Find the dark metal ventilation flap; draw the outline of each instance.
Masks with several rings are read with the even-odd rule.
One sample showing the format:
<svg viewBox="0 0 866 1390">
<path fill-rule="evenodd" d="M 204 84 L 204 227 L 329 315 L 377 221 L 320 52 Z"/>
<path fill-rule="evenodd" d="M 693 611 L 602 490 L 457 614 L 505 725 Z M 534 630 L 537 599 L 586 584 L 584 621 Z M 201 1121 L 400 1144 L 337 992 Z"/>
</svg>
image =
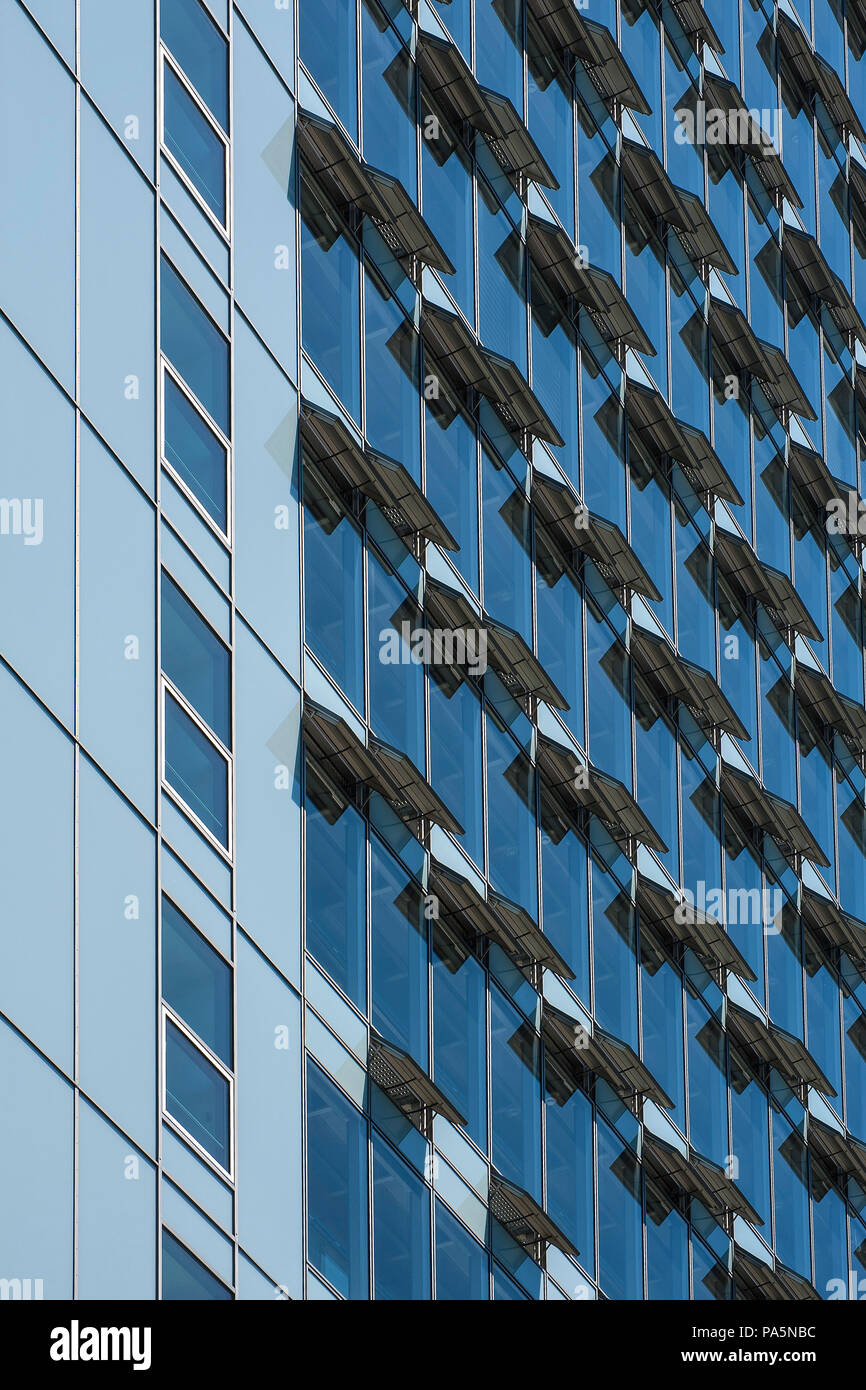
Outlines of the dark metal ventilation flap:
<svg viewBox="0 0 866 1390">
<path fill-rule="evenodd" d="M 336 125 L 302 109 L 298 115 L 297 136 L 300 148 L 312 172 L 327 187 L 336 205 L 351 204 L 370 217 L 396 254 L 416 257 L 423 263 L 447 274 L 454 274 L 453 266 L 400 182 L 362 160 Z"/>
<path fill-rule="evenodd" d="M 424 1122 L 428 1111 L 442 1115 L 455 1126 L 466 1126 L 466 1120 L 450 1102 L 417 1062 L 404 1050 L 375 1033 L 371 1033 L 368 1055 L 368 1072 L 372 1080 L 407 1117 L 420 1129 L 426 1129 Z"/>
<path fill-rule="evenodd" d="M 421 490 L 401 463 L 361 447 L 338 416 L 305 399 L 301 403 L 301 431 L 306 457 L 326 471 L 335 470 L 348 487 L 355 488 L 379 506 L 400 534 L 421 534 L 446 549 L 457 550 L 459 546 Z"/>
</svg>

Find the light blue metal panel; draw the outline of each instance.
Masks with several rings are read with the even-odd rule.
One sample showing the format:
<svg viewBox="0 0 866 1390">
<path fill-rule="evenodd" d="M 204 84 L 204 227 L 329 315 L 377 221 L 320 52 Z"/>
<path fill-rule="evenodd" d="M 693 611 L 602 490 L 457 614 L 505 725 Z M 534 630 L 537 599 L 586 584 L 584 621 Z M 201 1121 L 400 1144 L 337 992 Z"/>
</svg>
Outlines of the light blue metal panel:
<svg viewBox="0 0 866 1390">
<path fill-rule="evenodd" d="M 154 834 L 87 759 L 81 759 L 79 783 L 79 999 L 78 1030 L 80 1082 L 88 1094 L 148 1152 L 155 1155 L 157 1048 L 156 972 L 157 951 Z"/>
<path fill-rule="evenodd" d="M 148 818 L 154 817 L 157 771 L 156 748 L 156 643 L 155 516 L 153 508 L 91 431 L 81 427 L 80 537 L 79 694 L 80 736 L 85 748 Z"/>
<path fill-rule="evenodd" d="M 154 1299 L 156 1295 L 156 1223 L 155 1172 L 149 1161 L 93 1107 L 82 1099 L 79 1109 L 78 1148 L 78 1297 L 82 1299 Z"/>
<path fill-rule="evenodd" d="M 238 1021 L 237 1095 L 238 1099 L 238 1185 L 244 1196 L 238 1212 L 240 1243 L 294 1298 L 302 1296 L 301 1082 L 300 1003 L 297 995 L 241 934 L 238 939 L 237 985 Z"/>
</svg>

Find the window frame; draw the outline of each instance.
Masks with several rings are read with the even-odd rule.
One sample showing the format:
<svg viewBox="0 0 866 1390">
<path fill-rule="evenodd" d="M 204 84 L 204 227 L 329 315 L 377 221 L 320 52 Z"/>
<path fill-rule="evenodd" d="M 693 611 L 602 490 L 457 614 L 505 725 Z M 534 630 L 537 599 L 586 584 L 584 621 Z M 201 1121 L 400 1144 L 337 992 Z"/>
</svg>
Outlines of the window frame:
<svg viewBox="0 0 866 1390">
<path fill-rule="evenodd" d="M 169 475 L 173 484 L 179 488 L 186 499 L 224 547 L 232 548 L 233 542 L 233 501 L 234 491 L 233 456 L 231 443 L 164 352 L 160 348 L 160 367 L 158 387 L 158 404 L 160 424 L 160 465 Z M 172 382 L 181 392 L 226 452 L 226 527 L 224 531 L 168 459 L 166 448 L 166 376 L 170 377 Z"/>
<path fill-rule="evenodd" d="M 233 767 L 233 754 L 221 741 L 160 666 L 159 678 L 160 682 L 161 746 L 161 766 L 160 787 L 194 824 L 196 828 L 230 865 L 233 861 L 234 820 Z M 225 761 L 227 769 L 227 843 L 223 844 L 201 819 L 167 778 L 166 755 L 166 699 L 169 695 L 173 698 Z"/>
<path fill-rule="evenodd" d="M 160 1101 L 161 1119 L 180 1137 L 224 1180 L 234 1183 L 236 1170 L 234 1097 L 235 1075 L 160 995 Z M 169 1022 L 177 1028 L 191 1045 L 213 1066 L 228 1084 L 228 1158 L 230 1166 L 226 1168 L 190 1133 L 179 1119 L 167 1107 L 167 1031 Z"/>
<path fill-rule="evenodd" d="M 163 1301 L 163 1248 L 164 1238 L 166 1234 L 194 1260 L 218 1283 L 230 1293 L 230 1300 L 221 1301 L 236 1301 L 237 1297 L 234 1286 L 226 1283 L 224 1278 L 217 1274 L 202 1256 L 192 1249 L 186 1241 L 181 1239 L 171 1227 L 162 1222 L 160 1226 L 159 1255 L 159 1290 L 158 1301 Z"/>
<path fill-rule="evenodd" d="M 231 149 L 231 141 L 161 37 L 159 43 L 159 64 L 157 97 L 158 107 L 159 152 L 171 166 L 172 172 L 176 175 L 226 243 L 230 240 L 233 223 Z M 200 114 L 220 141 L 223 151 L 224 196 L 225 200 L 225 221 L 221 220 L 211 207 L 202 193 L 168 147 L 165 124 L 165 66 L 170 67 L 173 74 L 180 83 Z"/>
</svg>

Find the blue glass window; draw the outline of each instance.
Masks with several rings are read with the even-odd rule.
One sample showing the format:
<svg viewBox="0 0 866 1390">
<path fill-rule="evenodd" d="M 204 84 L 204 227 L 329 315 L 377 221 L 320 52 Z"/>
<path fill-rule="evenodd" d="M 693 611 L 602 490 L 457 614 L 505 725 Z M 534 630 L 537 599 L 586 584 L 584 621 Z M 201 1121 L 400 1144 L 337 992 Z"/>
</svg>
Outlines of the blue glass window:
<svg viewBox="0 0 866 1390">
<path fill-rule="evenodd" d="M 163 572 L 161 626 L 162 648 L 162 668 L 174 684 L 228 748 L 231 742 L 230 719 L 230 655 L 228 650 L 168 575 Z"/>
<path fill-rule="evenodd" d="M 636 1049 L 638 1044 L 637 1001 L 637 966 L 635 954 L 635 917 L 633 905 L 612 874 L 606 872 L 594 858 L 591 871 L 595 1010 L 600 1024 Z"/>
<path fill-rule="evenodd" d="M 161 348 L 224 433 L 229 434 L 229 344 L 168 261 L 163 257 L 161 263 Z"/>
<path fill-rule="evenodd" d="M 364 823 L 354 809 L 338 801 L 330 790 L 324 787 L 308 763 L 306 791 L 306 947 L 351 999 L 363 1010 L 366 1003 L 366 868 Z"/>
<path fill-rule="evenodd" d="M 807 1147 L 801 1137 L 782 1116 L 774 1113 L 772 1119 L 775 1154 L 774 1167 L 775 1244 L 778 1257 L 785 1264 L 809 1278 L 810 1274 L 809 1187 Z"/>
<path fill-rule="evenodd" d="M 362 79 L 364 157 L 370 163 L 398 179 L 413 199 L 417 184 L 416 153 L 415 67 L 406 48 L 401 44 L 376 0 L 364 0 L 362 7 Z"/>
<path fill-rule="evenodd" d="M 729 1152 L 728 1138 L 726 1070 L 726 1036 L 717 1020 L 709 1014 L 702 1001 L 687 996 L 690 1141 L 700 1153 L 718 1163 L 724 1163 Z"/>
<path fill-rule="evenodd" d="M 448 289 L 471 324 L 475 321 L 474 288 L 473 186 L 471 161 L 457 134 L 439 111 L 426 98 L 422 89 L 422 132 L 426 132 L 422 141 L 423 208 L 425 220 L 454 267 L 455 274 L 447 278 Z"/>
<path fill-rule="evenodd" d="M 465 1117 L 467 1131 L 483 1151 L 487 1150 L 487 1069 L 486 982 L 483 968 L 474 956 L 458 948 L 450 936 L 434 928 L 433 976 L 434 1026 L 434 1077 L 437 1084 Z"/>
<path fill-rule="evenodd" d="M 169 899 L 164 897 L 162 903 L 162 986 L 164 999 L 171 1007 L 227 1066 L 232 1064 L 232 968 L 180 912 Z"/>
<path fill-rule="evenodd" d="M 307 1069 L 307 1237 L 310 1263 L 346 1298 L 366 1300 L 368 1288 L 367 1128 L 365 1119 L 311 1060 Z"/>
<path fill-rule="evenodd" d="M 306 472 L 304 479 L 304 546 L 305 636 L 307 644 L 358 710 L 364 711 L 364 673 L 362 607 L 362 544 L 359 532 L 350 519 L 332 503 Z"/>
<path fill-rule="evenodd" d="M 360 279 L 357 247 L 333 210 L 327 207 L 308 179 L 304 178 L 301 185 L 301 242 L 302 330 L 303 348 L 354 420 L 360 421 Z"/>
<path fill-rule="evenodd" d="M 529 758 L 489 714 L 487 720 L 487 816 L 489 873 L 495 889 L 524 906 L 535 919 L 538 909 L 536 845 L 535 790 L 535 772 Z"/>
<path fill-rule="evenodd" d="M 546 1071 L 546 1128 L 547 1206 L 550 1215 L 579 1250 L 583 1267 L 591 1272 L 594 1268 L 593 1168 L 593 1138 L 592 1107 L 587 1097 L 575 1084 L 574 1079 L 554 1068 L 549 1056 Z"/>
<path fill-rule="evenodd" d="M 599 1258 L 599 1278 L 602 1289 L 609 1298 L 617 1300 L 641 1299 L 643 1290 L 641 1224 L 641 1168 L 634 1153 L 607 1125 L 598 1121 L 598 1196 Z"/>
<path fill-rule="evenodd" d="M 435 1208 L 436 1288 L 436 1301 L 486 1301 L 489 1296 L 488 1256 L 485 1250 L 437 1198 Z"/>
<path fill-rule="evenodd" d="M 665 1201 L 647 1190 L 647 1298 L 651 1300 L 688 1300 L 689 1293 L 688 1227 L 682 1216 Z"/>
<path fill-rule="evenodd" d="M 160 6 L 160 25 L 161 37 L 224 129 L 228 127 L 228 44 L 199 0 L 169 0 Z"/>
<path fill-rule="evenodd" d="M 768 1231 L 770 1224 L 770 1165 L 769 1142 L 769 1107 L 767 1095 L 732 1049 L 731 1058 L 731 1100 L 732 1126 L 731 1175 L 764 1222 Z"/>
<path fill-rule="evenodd" d="M 358 136 L 357 103 L 357 48 L 355 0 L 299 0 L 299 38 L 301 59 L 335 112 L 354 139 Z"/>
<path fill-rule="evenodd" d="M 228 1080 L 222 1074 L 170 1019 L 166 1021 L 166 1109 L 201 1146 L 227 1170 L 230 1166 L 229 1135 L 229 1111 L 230 1089 Z"/>
<path fill-rule="evenodd" d="M 539 1198 L 541 1185 L 541 1147 L 540 1042 L 534 1030 L 514 1009 L 494 987 L 491 991 L 491 1062 L 493 1162 L 503 1175 Z"/>
<path fill-rule="evenodd" d="M 416 480 L 420 479 L 420 397 L 419 390 L 420 352 L 418 334 L 406 319 L 398 301 L 390 296 L 384 283 L 368 269 L 365 275 L 365 364 L 368 387 L 366 395 L 366 435 L 371 448 L 400 461 Z"/>
<path fill-rule="evenodd" d="M 167 372 L 165 376 L 164 416 L 165 457 L 219 527 L 225 532 L 227 525 L 227 450 Z"/>
<path fill-rule="evenodd" d="M 531 513 L 528 499 L 508 470 L 494 462 L 492 455 L 484 449 L 482 468 L 484 560 L 484 607 L 491 616 L 513 628 L 531 645 Z"/>
<path fill-rule="evenodd" d="M 545 934 L 574 972 L 576 977 L 571 986 L 587 1005 L 590 999 L 589 928 L 587 889 L 587 849 L 583 839 L 571 830 L 564 834 L 560 815 L 548 806 L 548 799 L 542 786 L 541 804 L 542 846 L 541 853 L 543 928 Z"/>
<path fill-rule="evenodd" d="M 222 141 L 212 128 L 171 68 L 167 63 L 164 69 L 164 118 L 165 144 L 217 217 L 224 223 L 226 215 L 226 149 Z"/>
<path fill-rule="evenodd" d="M 374 1025 L 386 1039 L 405 1049 L 424 1068 L 427 1064 L 427 989 L 428 967 L 427 933 L 421 894 L 386 851 L 374 841 L 372 856 L 372 922 L 371 926 L 373 1018 Z"/>
<path fill-rule="evenodd" d="M 461 846 L 479 867 L 483 866 L 484 845 L 483 826 L 481 727 L 481 706 L 478 697 L 465 681 L 459 680 L 443 668 L 433 666 L 429 683 L 431 739 L 431 784 L 464 828 Z"/>
<path fill-rule="evenodd" d="M 527 340 L 525 266 L 525 245 L 489 188 L 479 179 L 478 218 L 478 259 L 480 318 L 480 335 L 486 347 L 515 362 L 525 375 L 527 368 Z"/>
<path fill-rule="evenodd" d="M 373 1212 L 375 1295 L 376 1300 L 422 1300 L 430 1298 L 430 1203 L 429 1190 L 376 1134 L 373 1145 Z"/>
<path fill-rule="evenodd" d="M 368 566 L 370 723 L 376 735 L 408 755 L 421 772 L 425 767 L 424 734 L 424 667 L 410 660 L 409 644 L 403 638 L 407 630 L 411 633 L 422 626 L 420 611 L 396 579 L 370 553 Z M 399 639 L 400 663 L 393 659 L 395 633 Z"/>
<path fill-rule="evenodd" d="M 440 399 L 428 401 L 426 408 L 426 494 L 437 514 L 461 547 L 450 558 L 473 592 L 479 594 L 478 491 L 478 475 L 474 427 L 440 390 Z"/>
<path fill-rule="evenodd" d="M 165 778 L 223 846 L 228 846 L 228 764 L 226 759 L 199 728 L 173 696 L 167 693 L 165 703 Z"/>
<path fill-rule="evenodd" d="M 162 1240 L 162 1301 L 194 1301 L 231 1300 L 233 1296 L 230 1290 L 217 1279 L 213 1274 L 167 1231 L 163 1229 Z"/>
</svg>

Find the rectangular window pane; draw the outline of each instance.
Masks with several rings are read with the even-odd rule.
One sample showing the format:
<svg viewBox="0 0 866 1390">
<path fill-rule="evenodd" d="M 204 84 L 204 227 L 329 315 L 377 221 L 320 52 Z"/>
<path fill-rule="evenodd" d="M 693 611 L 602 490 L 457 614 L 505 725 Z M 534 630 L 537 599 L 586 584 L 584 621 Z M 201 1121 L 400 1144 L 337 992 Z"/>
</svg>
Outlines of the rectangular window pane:
<svg viewBox="0 0 866 1390">
<path fill-rule="evenodd" d="M 308 646 L 357 709 L 364 713 L 364 691 L 362 588 L 362 542 L 356 527 L 318 488 L 309 474 L 304 476 L 304 564 L 305 638 Z"/>
<path fill-rule="evenodd" d="M 308 762 L 306 789 L 306 853 L 307 883 L 306 908 L 306 947 L 360 1009 L 366 1011 L 366 871 L 364 822 L 355 810 L 337 798 L 315 773 Z"/>
<path fill-rule="evenodd" d="M 386 1145 L 377 1135 L 374 1139 L 374 1243 L 375 1297 L 379 1300 L 422 1300 L 430 1298 L 430 1215 L 429 1190 Z"/>
<path fill-rule="evenodd" d="M 166 1109 L 200 1145 L 228 1171 L 230 1165 L 229 1138 L 229 1082 L 208 1060 L 204 1054 L 169 1020 L 166 1029 Z"/>
<path fill-rule="evenodd" d="M 161 348 L 225 434 L 229 434 L 229 345 L 169 262 L 163 257 L 161 264 Z"/>
<path fill-rule="evenodd" d="M 488 1260 L 485 1249 L 474 1239 L 437 1198 L 435 1218 L 436 1264 L 436 1301 L 486 1301 L 489 1296 Z"/>
<path fill-rule="evenodd" d="M 216 523 L 225 531 L 227 526 L 227 451 L 167 372 L 165 378 L 164 413 L 165 457 Z"/>
<path fill-rule="evenodd" d="M 162 668 L 176 686 L 205 720 L 226 746 L 230 746 L 230 653 L 170 578 L 163 573 L 161 626 L 162 644 Z"/>
<path fill-rule="evenodd" d="M 165 778 L 224 847 L 228 845 L 228 766 L 226 760 L 171 695 L 167 694 L 165 706 Z"/>
<path fill-rule="evenodd" d="M 166 64 L 164 70 L 164 137 L 166 145 L 217 217 L 224 223 L 226 214 L 225 146 L 211 127 L 170 67 Z"/>
<path fill-rule="evenodd" d="M 162 1301 L 174 1300 L 195 1301 L 232 1299 L 232 1292 L 218 1280 L 183 1246 L 164 1229 L 162 1241 Z"/>
<path fill-rule="evenodd" d="M 162 978 L 163 996 L 169 1004 L 212 1050 L 230 1067 L 232 1060 L 232 973 L 230 967 L 168 899 L 163 897 L 162 934 Z"/>
<path fill-rule="evenodd" d="M 198 0 L 170 0 L 160 6 L 160 25 L 161 37 L 223 128 L 228 129 L 228 54 L 227 43 Z"/>
<path fill-rule="evenodd" d="M 307 1109 L 308 1235 L 309 1260 L 340 1294 L 349 1299 L 366 1299 L 368 1287 L 367 1164 L 367 1132 L 365 1119 L 340 1093 L 317 1066 L 311 1063 L 308 1067 Z"/>
</svg>

